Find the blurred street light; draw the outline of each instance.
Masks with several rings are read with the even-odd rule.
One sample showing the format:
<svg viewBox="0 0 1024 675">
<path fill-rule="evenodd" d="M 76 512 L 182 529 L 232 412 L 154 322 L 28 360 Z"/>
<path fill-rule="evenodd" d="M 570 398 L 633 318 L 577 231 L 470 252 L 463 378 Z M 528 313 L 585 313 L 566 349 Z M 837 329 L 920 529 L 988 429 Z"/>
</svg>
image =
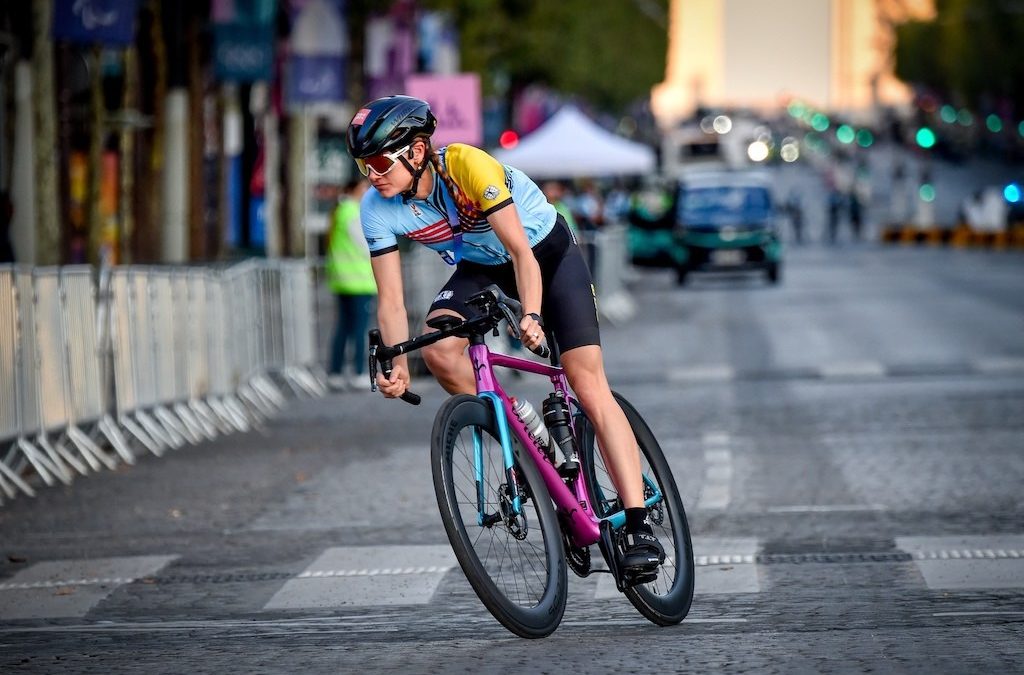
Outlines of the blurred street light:
<svg viewBox="0 0 1024 675">
<path fill-rule="evenodd" d="M 769 154 L 769 145 L 763 141 L 759 140 L 750 144 L 747 151 L 748 157 L 755 162 L 760 162 L 766 160 Z"/>
<path fill-rule="evenodd" d="M 936 142 L 936 134 L 928 127 L 920 127 L 916 133 L 916 142 L 921 148 L 928 149 L 934 146 Z"/>
</svg>

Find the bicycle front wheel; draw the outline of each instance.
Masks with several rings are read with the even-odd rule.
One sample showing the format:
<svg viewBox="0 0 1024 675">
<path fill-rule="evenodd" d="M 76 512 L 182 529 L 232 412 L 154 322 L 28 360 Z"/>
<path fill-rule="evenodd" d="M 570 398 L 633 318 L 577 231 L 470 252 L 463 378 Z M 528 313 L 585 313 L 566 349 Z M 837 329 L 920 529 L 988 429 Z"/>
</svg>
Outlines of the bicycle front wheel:
<svg viewBox="0 0 1024 675">
<path fill-rule="evenodd" d="M 483 603 L 500 623 L 520 637 L 535 638 L 548 636 L 560 623 L 567 600 L 567 573 L 558 521 L 544 482 L 534 464 L 517 450 L 512 471 L 506 471 L 493 408 L 477 396 L 460 395 L 450 398 L 436 415 L 432 436 L 432 462 L 435 491 L 446 532 L 463 572 Z"/>
<path fill-rule="evenodd" d="M 635 408 L 623 396 L 613 392 L 631 427 L 640 449 L 642 473 L 645 479 L 645 499 L 653 494 L 652 485 L 656 486 L 662 497 L 661 501 L 648 508 L 648 518 L 656 535 L 666 551 L 666 559 L 655 581 L 626 589 L 625 595 L 638 611 L 657 625 L 671 625 L 680 623 L 689 612 L 694 590 L 694 557 L 688 524 L 681 498 L 665 457 L 653 433 Z M 590 420 L 581 411 L 576 424 L 587 487 L 596 515 L 603 517 L 624 508 L 608 472 Z"/>
</svg>

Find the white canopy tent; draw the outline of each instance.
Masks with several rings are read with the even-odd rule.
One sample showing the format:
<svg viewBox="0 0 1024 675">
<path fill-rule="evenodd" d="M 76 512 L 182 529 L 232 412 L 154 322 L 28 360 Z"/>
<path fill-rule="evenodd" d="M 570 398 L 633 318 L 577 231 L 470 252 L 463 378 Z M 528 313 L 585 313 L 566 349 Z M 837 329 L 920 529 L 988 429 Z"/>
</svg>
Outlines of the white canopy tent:
<svg viewBox="0 0 1024 675">
<path fill-rule="evenodd" d="M 598 126 L 572 105 L 561 109 L 538 129 L 522 139 L 516 147 L 506 150 L 497 150 L 492 153 L 499 161 L 519 169 L 534 179 L 618 176 L 650 173 L 656 170 L 656 155 L 650 147 L 615 135 Z"/>
</svg>

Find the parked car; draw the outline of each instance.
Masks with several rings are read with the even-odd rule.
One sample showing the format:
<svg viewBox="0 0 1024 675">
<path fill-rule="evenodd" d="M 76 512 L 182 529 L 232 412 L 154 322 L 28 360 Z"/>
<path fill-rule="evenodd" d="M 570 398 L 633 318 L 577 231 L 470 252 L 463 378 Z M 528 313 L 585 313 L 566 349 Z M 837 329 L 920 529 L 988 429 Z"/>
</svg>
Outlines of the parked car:
<svg viewBox="0 0 1024 675">
<path fill-rule="evenodd" d="M 677 282 L 683 285 L 692 272 L 762 270 L 773 285 L 780 280 L 782 253 L 776 222 L 777 217 L 769 177 L 760 171 L 743 170 L 739 171 L 704 171 L 688 173 L 679 179 L 675 203 L 674 240 L 679 249 L 675 251 Z"/>
</svg>

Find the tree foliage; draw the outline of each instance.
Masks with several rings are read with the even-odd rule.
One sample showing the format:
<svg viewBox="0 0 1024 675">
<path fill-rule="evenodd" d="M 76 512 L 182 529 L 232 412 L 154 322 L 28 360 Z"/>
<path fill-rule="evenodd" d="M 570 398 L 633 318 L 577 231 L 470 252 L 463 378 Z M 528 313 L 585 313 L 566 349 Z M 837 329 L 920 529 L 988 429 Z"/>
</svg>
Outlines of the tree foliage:
<svg viewBox="0 0 1024 675">
<path fill-rule="evenodd" d="M 1024 111 L 1024 0 L 936 0 L 936 16 L 933 20 L 909 22 L 897 27 L 896 60 L 896 75 L 904 81 L 934 91 L 944 99 L 979 111 L 1009 104 L 1018 116 Z"/>
<path fill-rule="evenodd" d="M 668 0 L 422 0 L 421 8 L 451 10 L 459 29 L 462 69 L 480 73 L 486 91 L 493 92 L 507 84 L 513 92 L 528 84 L 544 84 L 564 94 L 576 96 L 610 112 L 621 111 L 632 102 L 649 95 L 651 87 L 664 79 L 667 44 L 667 26 Z"/>
</svg>

